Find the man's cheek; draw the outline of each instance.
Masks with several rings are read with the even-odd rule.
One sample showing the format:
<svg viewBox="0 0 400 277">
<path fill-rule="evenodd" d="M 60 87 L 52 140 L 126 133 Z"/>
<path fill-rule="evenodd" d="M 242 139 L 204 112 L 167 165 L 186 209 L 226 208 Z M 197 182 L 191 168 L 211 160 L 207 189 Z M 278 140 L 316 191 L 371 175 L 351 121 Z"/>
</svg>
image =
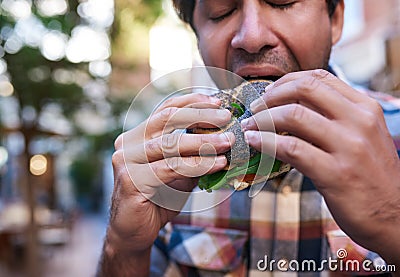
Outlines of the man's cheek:
<svg viewBox="0 0 400 277">
<path fill-rule="evenodd" d="M 203 40 L 199 42 L 199 50 L 205 65 L 210 66 L 221 67 L 221 66 L 217 60 L 218 60 L 218 57 L 216 53 L 217 51 L 215 50 L 219 48 L 218 45 L 216 45 L 207 41 L 208 42 L 204 42 L 204 40 Z"/>
</svg>

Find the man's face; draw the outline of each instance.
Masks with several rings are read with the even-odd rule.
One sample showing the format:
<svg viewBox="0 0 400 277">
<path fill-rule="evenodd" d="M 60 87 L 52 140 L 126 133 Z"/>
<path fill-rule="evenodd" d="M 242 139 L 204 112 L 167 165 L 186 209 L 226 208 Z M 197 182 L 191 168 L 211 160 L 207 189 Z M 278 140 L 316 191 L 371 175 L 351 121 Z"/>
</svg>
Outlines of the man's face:
<svg viewBox="0 0 400 277">
<path fill-rule="evenodd" d="M 193 21 L 197 36 L 200 52 L 206 65 L 227 69 L 243 77 L 278 77 L 293 71 L 306 70 L 320 68 L 327 68 L 332 44 L 336 43 L 340 38 L 343 20 L 343 5 L 342 1 L 331 19 L 328 14 L 326 0 L 272 0 L 268 1 L 254 0 L 196 0 Z"/>
</svg>

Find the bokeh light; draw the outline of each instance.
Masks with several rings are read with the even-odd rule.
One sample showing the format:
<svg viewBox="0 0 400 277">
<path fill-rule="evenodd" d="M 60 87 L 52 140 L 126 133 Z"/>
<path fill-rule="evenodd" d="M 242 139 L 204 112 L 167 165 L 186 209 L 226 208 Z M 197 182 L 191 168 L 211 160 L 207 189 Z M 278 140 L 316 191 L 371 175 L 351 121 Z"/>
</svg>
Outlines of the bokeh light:
<svg viewBox="0 0 400 277">
<path fill-rule="evenodd" d="M 5 80 L 0 80 L 0 96 L 6 97 L 11 96 L 14 92 L 14 88 L 12 84 L 9 81 Z"/>
<path fill-rule="evenodd" d="M 65 50 L 67 42 L 68 39 L 66 35 L 58 31 L 52 31 L 45 34 L 42 40 L 41 51 L 41 52 L 46 59 L 53 61 L 61 60 L 65 55 Z"/>
<path fill-rule="evenodd" d="M 15 54 L 23 47 L 23 43 L 21 39 L 17 36 L 16 35 L 12 35 L 6 42 L 4 46 L 5 51 L 10 54 Z"/>
<path fill-rule="evenodd" d="M 81 3 L 78 7 L 78 13 L 81 17 L 86 19 L 94 25 L 98 27 L 105 28 L 109 27 L 112 25 L 114 18 L 114 2 L 111 0 L 89 0 Z"/>
<path fill-rule="evenodd" d="M 0 75 L 4 74 L 7 70 L 7 66 L 6 62 L 2 59 L 0 57 Z"/>
<path fill-rule="evenodd" d="M 30 171 L 32 174 L 37 176 L 42 175 L 47 171 L 47 159 L 45 156 L 41 155 L 34 155 L 30 160 Z"/>
<path fill-rule="evenodd" d="M 18 19 L 25 18 L 31 15 L 31 9 L 32 3 L 31 1 L 23 0 L 6 0 L 2 1 L 1 6 L 4 10 L 10 13 L 14 18 Z"/>
<path fill-rule="evenodd" d="M 106 77 L 110 75 L 112 70 L 112 66 L 111 66 L 110 62 L 106 61 L 94 61 L 89 63 L 89 71 L 93 76 L 102 78 Z"/>
<path fill-rule="evenodd" d="M 41 21 L 33 15 L 32 16 L 19 20 L 16 23 L 14 31 L 14 35 L 18 37 L 23 43 L 34 48 L 40 45 L 44 36 L 48 31 Z"/>
<path fill-rule="evenodd" d="M 2 168 L 6 163 L 8 159 L 8 152 L 6 148 L 2 146 L 0 146 L 0 168 Z"/>
<path fill-rule="evenodd" d="M 50 17 L 60 15 L 62 15 L 66 13 L 68 9 L 68 5 L 66 1 L 64 0 L 38 0 L 37 3 L 38 10 L 42 15 Z"/>
<path fill-rule="evenodd" d="M 66 55 L 69 60 L 74 63 L 87 62 L 98 60 L 104 60 L 109 58 L 110 54 L 110 42 L 108 36 L 105 31 L 99 31 L 92 28 L 88 26 L 77 26 L 72 32 L 72 36 L 68 43 L 66 50 Z"/>
</svg>

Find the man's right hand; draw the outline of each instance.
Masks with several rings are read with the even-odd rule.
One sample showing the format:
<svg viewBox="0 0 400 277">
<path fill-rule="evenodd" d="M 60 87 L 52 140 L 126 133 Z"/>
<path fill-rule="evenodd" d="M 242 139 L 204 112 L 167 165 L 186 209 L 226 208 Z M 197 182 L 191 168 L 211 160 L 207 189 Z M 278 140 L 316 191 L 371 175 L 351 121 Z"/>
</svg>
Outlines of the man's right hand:
<svg viewBox="0 0 400 277">
<path fill-rule="evenodd" d="M 220 154 L 229 150 L 234 141 L 234 134 L 192 134 L 172 133 L 177 129 L 182 129 L 198 127 L 208 128 L 214 126 L 220 127 L 226 125 L 231 119 L 231 112 L 219 108 L 220 101 L 215 98 L 199 94 L 191 94 L 167 100 L 145 121 L 135 128 L 120 135 L 115 142 L 115 152 L 113 156 L 114 184 L 110 220 L 105 243 L 102 264 L 100 269 L 104 275 L 115 273 L 122 275 L 134 273 L 140 277 L 148 268 L 150 249 L 161 227 L 174 217 L 179 212 L 155 204 L 151 200 L 164 185 L 177 190 L 189 192 L 193 189 L 197 182 L 195 177 L 221 170 L 227 163 L 225 155 L 211 156 L 206 154 Z M 123 257 L 125 262 L 120 261 Z"/>
</svg>

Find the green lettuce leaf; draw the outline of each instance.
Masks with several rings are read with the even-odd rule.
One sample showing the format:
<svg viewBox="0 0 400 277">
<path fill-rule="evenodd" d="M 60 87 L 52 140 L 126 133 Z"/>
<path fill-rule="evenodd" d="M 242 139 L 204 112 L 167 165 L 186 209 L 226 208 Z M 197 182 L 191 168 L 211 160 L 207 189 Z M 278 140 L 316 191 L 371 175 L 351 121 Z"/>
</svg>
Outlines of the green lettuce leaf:
<svg viewBox="0 0 400 277">
<path fill-rule="evenodd" d="M 208 174 L 201 177 L 199 179 L 198 185 L 200 189 L 206 190 L 210 192 L 213 190 L 217 190 L 223 187 L 227 184 L 230 179 L 241 175 L 250 174 L 254 174 L 258 173 L 259 176 L 266 176 L 269 172 L 268 167 L 263 167 L 258 171 L 262 154 L 263 156 L 263 162 L 271 162 L 272 157 L 260 153 L 258 153 L 250 159 L 247 164 L 230 169 L 229 171 L 225 170 L 220 171 L 212 174 Z M 279 170 L 282 162 L 278 160 L 273 160 L 274 163 L 272 167 L 271 173 Z"/>
</svg>

